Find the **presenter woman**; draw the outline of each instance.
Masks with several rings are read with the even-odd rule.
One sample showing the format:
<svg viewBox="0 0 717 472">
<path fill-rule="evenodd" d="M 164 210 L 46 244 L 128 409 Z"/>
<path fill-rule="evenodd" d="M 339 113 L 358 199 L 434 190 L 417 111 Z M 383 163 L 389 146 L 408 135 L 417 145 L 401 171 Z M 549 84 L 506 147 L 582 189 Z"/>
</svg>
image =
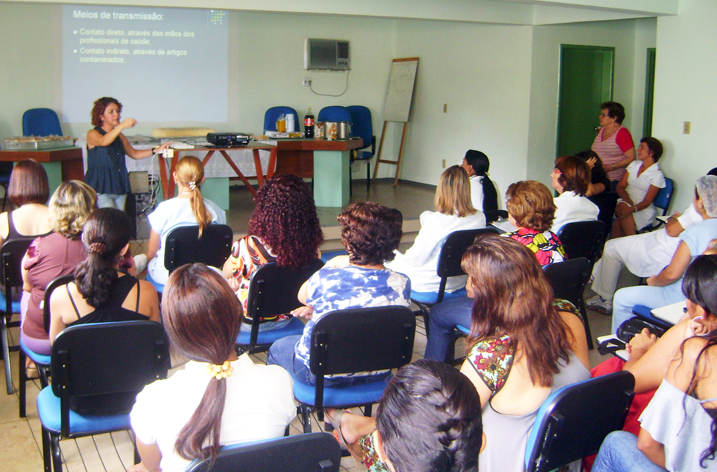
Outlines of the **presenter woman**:
<svg viewBox="0 0 717 472">
<path fill-rule="evenodd" d="M 122 106 L 116 99 L 109 97 L 103 97 L 95 101 L 91 114 L 92 124 L 96 127 L 87 133 L 88 158 L 87 163 L 88 168 L 84 181 L 96 191 L 98 197 L 97 204 L 99 208 L 108 207 L 124 210 L 127 195 L 130 191 L 129 178 L 124 156 L 126 155 L 134 159 L 143 159 L 151 156 L 158 152 L 168 148 L 171 142 L 165 143 L 158 147 L 147 150 L 135 150 L 121 131 L 133 127 L 138 122 L 134 119 L 130 118 L 120 121 Z"/>
<path fill-rule="evenodd" d="M 625 168 L 635 160 L 636 152 L 632 136 L 627 128 L 621 125 L 626 115 L 624 108 L 619 102 L 605 102 L 600 105 L 601 112 L 599 116 L 600 128 L 591 148 L 600 158 L 611 182 L 613 191 L 625 173 Z"/>
</svg>

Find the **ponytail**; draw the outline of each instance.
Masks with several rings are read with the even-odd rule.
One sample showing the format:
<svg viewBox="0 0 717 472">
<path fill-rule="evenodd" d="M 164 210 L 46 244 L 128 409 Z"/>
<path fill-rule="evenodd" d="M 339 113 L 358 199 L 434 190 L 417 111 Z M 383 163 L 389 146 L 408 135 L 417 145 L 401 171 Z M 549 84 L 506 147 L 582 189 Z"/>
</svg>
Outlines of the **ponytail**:
<svg viewBox="0 0 717 472">
<path fill-rule="evenodd" d="M 204 204 L 203 197 L 200 189 L 200 185 L 204 177 L 204 171 L 202 163 L 197 157 L 191 156 L 184 156 L 177 164 L 175 171 L 176 178 L 185 186 L 189 188 L 191 192 L 190 201 L 190 206 L 199 227 L 198 236 L 201 238 L 203 231 L 212 222 L 212 216 Z"/>
</svg>

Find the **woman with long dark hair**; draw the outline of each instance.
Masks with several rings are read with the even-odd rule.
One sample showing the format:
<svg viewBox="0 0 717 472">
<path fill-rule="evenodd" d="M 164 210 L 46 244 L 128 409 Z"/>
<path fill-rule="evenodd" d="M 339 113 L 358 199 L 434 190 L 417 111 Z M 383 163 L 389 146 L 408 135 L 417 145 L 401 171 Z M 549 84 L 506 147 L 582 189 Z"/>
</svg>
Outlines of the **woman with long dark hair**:
<svg viewBox="0 0 717 472">
<path fill-rule="evenodd" d="M 167 380 L 157 381 L 149 385 L 139 394 L 131 415 L 132 426 L 137 438 L 137 447 L 143 462 L 129 469 L 136 472 L 145 471 L 181 472 L 194 459 L 215 458 L 222 445 L 280 437 L 296 414 L 291 379 L 286 371 L 276 366 L 255 365 L 248 354 L 236 357 L 235 342 L 240 330 L 242 307 L 225 279 L 214 270 L 202 264 L 187 264 L 173 271 L 164 289 L 162 301 L 162 319 L 174 353 L 190 361 Z"/>
<path fill-rule="evenodd" d="M 324 240 L 314 201 L 309 188 L 301 178 L 292 174 L 277 174 L 266 182 L 257 192 L 255 199 L 256 205 L 250 221 L 248 235 L 234 243 L 231 254 L 224 266 L 224 274 L 240 300 L 246 314 L 249 284 L 251 277 L 262 265 L 271 262 L 296 269 L 306 265 L 319 255 L 319 247 Z M 291 315 L 280 315 L 272 319 L 264 319 L 259 330 L 278 329 L 286 325 L 292 319 Z M 242 329 L 250 330 L 252 320 L 245 317 Z"/>
<path fill-rule="evenodd" d="M 687 270 L 681 286 L 687 299 L 687 312 L 692 321 L 692 333 L 698 335 L 687 338 L 675 354 L 660 385 L 653 398 L 640 417 L 641 427 L 638 435 L 623 431 L 611 433 L 604 441 L 593 467 L 594 472 L 638 470 L 657 471 L 717 470 L 717 379 L 714 375 L 714 370 L 717 366 L 717 315 L 717 255 L 703 255 L 697 257 Z"/>
<path fill-rule="evenodd" d="M 561 387 L 590 377 L 587 347 L 583 324 L 574 308 L 566 302 L 555 304 L 551 286 L 532 252 L 515 240 L 494 235 L 480 235 L 463 256 L 462 267 L 469 276 L 467 291 L 473 302 L 471 331 L 468 340 L 468 354 L 461 370 L 474 384 L 481 399 L 484 430 L 489 439 L 486 449 L 479 459 L 480 471 L 522 471 L 527 438 L 540 406 L 551 392 Z"/>
<path fill-rule="evenodd" d="M 498 203 L 497 192 L 493 183 L 489 178 L 488 173 L 490 166 L 490 162 L 486 154 L 482 152 L 474 150 L 468 150 L 462 162 L 461 166 L 467 173 L 469 177 L 472 203 L 475 208 L 483 212 L 494 211 L 498 209 Z"/>
<path fill-rule="evenodd" d="M 75 269 L 75 281 L 68 284 L 65 289 L 54 290 L 51 300 L 50 342 L 54 341 L 55 337 L 67 326 L 89 323 L 140 320 L 159 321 L 159 307 L 157 293 L 151 283 L 141 280 L 121 271 L 120 265 L 129 253 L 129 246 L 131 221 L 125 212 L 112 208 L 97 209 L 92 213 L 85 224 L 82 238 L 88 257 Z"/>
</svg>

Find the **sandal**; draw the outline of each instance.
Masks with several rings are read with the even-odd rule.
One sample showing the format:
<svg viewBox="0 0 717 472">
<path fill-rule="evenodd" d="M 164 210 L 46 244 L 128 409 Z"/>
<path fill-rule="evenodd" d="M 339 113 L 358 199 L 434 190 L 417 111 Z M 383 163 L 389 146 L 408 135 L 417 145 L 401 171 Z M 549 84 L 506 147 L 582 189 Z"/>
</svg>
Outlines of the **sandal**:
<svg viewBox="0 0 717 472">
<path fill-rule="evenodd" d="M 39 379 L 40 377 L 39 372 L 37 366 L 32 365 L 34 366 L 30 366 L 26 367 L 26 376 L 28 380 L 35 379 Z"/>
<path fill-rule="evenodd" d="M 337 434 L 334 435 L 340 444 L 342 449 L 349 452 L 354 462 L 355 467 L 365 469 L 365 465 L 363 460 L 357 459 L 351 452 L 344 438 L 343 434 L 341 430 L 341 420 L 343 416 L 347 411 L 338 409 L 334 411 L 334 417 L 332 418 L 326 410 L 324 413 L 327 420 L 328 418 L 328 423 L 331 424 Z"/>
</svg>

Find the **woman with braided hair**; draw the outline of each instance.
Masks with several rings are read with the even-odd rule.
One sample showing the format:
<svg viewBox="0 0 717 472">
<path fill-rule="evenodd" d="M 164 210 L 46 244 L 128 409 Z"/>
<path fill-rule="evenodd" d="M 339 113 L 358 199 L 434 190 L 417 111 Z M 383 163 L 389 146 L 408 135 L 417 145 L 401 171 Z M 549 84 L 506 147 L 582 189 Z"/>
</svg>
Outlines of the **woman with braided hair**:
<svg viewBox="0 0 717 472">
<path fill-rule="evenodd" d="M 139 393 L 130 417 L 142 462 L 130 468 L 128 472 L 182 472 L 193 459 L 215 458 L 221 445 L 281 437 L 296 414 L 291 378 L 282 367 L 254 364 L 248 354 L 236 357 L 235 342 L 240 330 L 242 309 L 241 304 L 226 280 L 219 273 L 203 264 L 187 264 L 176 269 L 169 278 L 164 290 L 162 302 L 162 318 L 173 352 L 190 361 L 168 379 L 154 382 Z"/>
<path fill-rule="evenodd" d="M 201 191 L 201 186 L 204 180 L 204 169 L 202 163 L 196 156 L 185 156 L 177 163 L 173 177 L 178 189 L 177 197 L 162 202 L 157 207 L 148 217 L 151 229 L 148 245 L 147 262 L 147 279 L 161 285 L 166 284 L 169 274 L 164 265 L 164 249 L 166 245 L 165 239 L 169 232 L 178 227 L 185 226 L 198 225 L 200 239 L 204 229 L 211 223 L 226 224 L 225 212 L 213 202 L 203 197 Z"/>
<path fill-rule="evenodd" d="M 466 377 L 445 363 L 423 359 L 401 368 L 387 386 L 377 410 L 375 419 L 338 410 L 327 410 L 330 421 L 334 424 L 339 441 L 372 472 L 474 472 L 478 470 L 478 455 L 486 443 L 482 428 L 480 399 L 474 387 Z"/>
<path fill-rule="evenodd" d="M 480 472 L 518 472 L 524 470 L 524 453 L 528 436 L 532 428 L 539 407 L 552 391 L 590 377 L 586 338 L 583 325 L 574 307 L 567 302 L 554 300 L 553 290 L 534 254 L 518 241 L 494 235 L 479 235 L 463 256 L 462 267 L 469 277 L 466 289 L 473 301 L 471 330 L 468 339 L 468 353 L 461 370 L 473 383 L 480 397 L 483 408 L 482 415 L 484 429 L 489 439 L 486 450 L 480 457 Z"/>
<path fill-rule="evenodd" d="M 75 281 L 53 292 L 50 300 L 51 306 L 50 338 L 51 342 L 65 327 L 79 324 L 103 322 L 142 320 L 159 321 L 159 305 L 156 291 L 151 283 L 136 278 L 122 271 L 121 266 L 129 255 L 129 246 L 131 222 L 126 213 L 114 208 L 102 208 L 94 211 L 86 221 L 82 235 L 82 241 L 87 252 L 87 258 L 75 269 Z"/>
</svg>

